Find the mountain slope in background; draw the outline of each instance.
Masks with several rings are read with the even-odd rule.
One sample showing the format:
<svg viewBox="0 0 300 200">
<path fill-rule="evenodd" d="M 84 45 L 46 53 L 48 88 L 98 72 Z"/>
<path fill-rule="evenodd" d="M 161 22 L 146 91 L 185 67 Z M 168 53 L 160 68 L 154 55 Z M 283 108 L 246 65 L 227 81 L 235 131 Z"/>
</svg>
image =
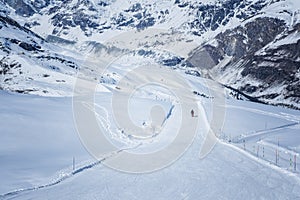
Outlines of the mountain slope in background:
<svg viewBox="0 0 300 200">
<path fill-rule="evenodd" d="M 299 80 L 300 74 L 300 50 L 299 52 L 300 36 L 299 5 L 294 5 L 287 2 L 277 2 L 261 14 L 244 21 L 241 25 L 223 32 L 219 34 L 213 39 L 196 50 L 189 60 L 196 65 L 210 68 L 210 75 L 220 82 L 235 88 L 244 93 L 264 102 L 275 104 L 286 104 L 284 105 L 294 104 L 299 107 L 299 89 L 300 84 Z M 211 56 L 212 60 L 210 66 L 195 59 L 201 57 L 204 51 Z M 276 17 L 271 16 L 277 13 Z"/>
<path fill-rule="evenodd" d="M 52 96 L 70 95 L 73 89 L 73 85 L 76 73 L 79 67 L 77 60 L 67 55 L 63 55 L 64 50 L 61 48 L 46 42 L 44 39 L 33 32 L 17 23 L 16 21 L 9 17 L 4 15 L 0 15 L 0 51 L 1 55 L 0 62 L 1 88 L 7 90 L 14 91 L 20 93 L 27 93 Z"/>
<path fill-rule="evenodd" d="M 299 3 L 291 0 L 232 0 L 220 1 L 216 0 L 194 1 L 188 0 L 158 1 L 150 2 L 145 0 L 141 1 L 99 0 L 81 0 L 49 1 L 45 0 L 33 1 L 18 0 L 10 1 L 1 0 L 0 3 L 3 16 L 9 16 L 18 22 L 23 29 L 30 30 L 42 37 L 46 45 L 45 50 L 50 46 L 61 46 L 79 54 L 85 55 L 96 49 L 107 49 L 103 44 L 111 38 L 123 33 L 130 31 L 142 32 L 148 29 L 157 29 L 159 37 L 154 37 L 154 42 L 150 43 L 146 39 L 133 47 L 141 56 L 152 57 L 158 62 L 177 68 L 192 67 L 194 71 L 199 71 L 202 76 L 211 78 L 261 102 L 279 105 L 284 105 L 296 108 L 300 108 L 299 91 L 299 76 L 300 64 L 299 45 L 300 7 Z M 183 42 L 186 46 L 190 44 L 191 51 L 189 55 L 163 54 L 156 49 L 163 49 L 168 45 L 173 44 L 179 46 L 178 41 Z M 3 89 L 11 89 L 18 81 L 9 83 L 6 76 L 1 83 Z M 49 62 L 42 56 L 27 58 L 33 62 Z M 7 64 L 11 56 L 3 54 L 1 59 Z M 73 59 L 69 59 L 75 69 L 80 63 Z M 114 43 L 118 49 L 125 48 Z M 159 34 L 159 30 L 165 30 L 164 34 Z M 58 55 L 49 57 L 57 57 L 63 53 L 59 52 Z M 6 34 L 1 36 L 5 41 Z M 179 35 L 176 39 L 169 39 Z"/>
<path fill-rule="evenodd" d="M 270 106 L 265 103 L 300 109 L 299 72 L 300 4 L 294 0 L 157 0 L 0 0 L 0 90 L 1 101 L 0 108 L 0 199 L 119 199 L 242 199 L 299 199 L 300 133 L 300 111 L 279 106 Z M 180 157 L 173 163 L 152 173 L 137 174 L 125 173 L 107 167 L 107 163 L 119 158 L 126 151 L 141 155 L 160 151 L 171 146 L 171 153 L 186 142 L 190 142 Z M 118 149 L 102 154 L 96 161 L 83 139 L 93 135 L 89 121 L 96 122 L 104 135 Z M 215 145 L 204 159 L 200 159 L 202 153 L 211 138 L 215 138 Z M 86 90 L 92 80 L 98 83 L 93 97 Z M 105 139 L 94 139 L 91 146 L 108 147 Z M 182 78 L 189 85 L 180 92 L 175 91 Z M 145 162 L 126 161 L 122 164 L 135 167 Z M 153 157 L 152 163 L 158 163 L 167 155 L 163 154 Z M 174 76 L 163 71 L 164 67 L 177 71 Z M 159 64 L 161 70 L 149 70 L 153 64 Z M 117 121 L 134 123 L 133 129 Z M 155 115 L 157 106 L 162 108 L 162 115 Z M 130 97 L 127 103 L 118 99 L 122 97 Z M 198 127 L 192 130 L 190 125 L 196 122 Z M 147 131 L 147 135 L 139 135 L 142 129 Z M 178 138 L 178 130 L 183 132 L 182 138 Z M 216 82 L 223 84 L 223 88 L 216 87 Z M 260 102 L 239 101 L 234 98 Z M 144 67 L 142 71 L 135 71 L 139 66 Z M 187 136 L 192 133 L 196 134 L 188 140 Z M 191 116 L 191 110 L 195 111 L 196 117 Z M 147 83 L 139 87 L 135 86 L 140 83 Z M 154 76 L 159 80 L 153 84 Z M 123 84 L 118 84 L 122 77 Z M 86 113 L 93 114 L 91 118 Z M 158 121 L 158 126 L 152 123 Z"/>
</svg>

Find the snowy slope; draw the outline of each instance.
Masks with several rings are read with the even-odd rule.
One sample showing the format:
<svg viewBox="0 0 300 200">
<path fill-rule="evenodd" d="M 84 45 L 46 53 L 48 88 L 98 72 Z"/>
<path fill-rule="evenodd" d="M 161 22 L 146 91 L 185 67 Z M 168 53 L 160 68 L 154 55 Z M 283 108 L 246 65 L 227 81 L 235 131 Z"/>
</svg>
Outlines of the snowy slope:
<svg viewBox="0 0 300 200">
<path fill-rule="evenodd" d="M 295 123 L 299 123 L 300 115 L 299 111 L 280 108 L 232 99 L 228 99 L 226 105 L 226 115 L 224 127 L 219 136 L 220 138 L 211 153 L 203 159 L 199 159 L 198 155 L 204 140 L 203 139 L 207 131 L 206 120 L 211 120 L 212 99 L 200 96 L 196 97 L 200 104 L 205 110 L 199 110 L 200 127 L 192 144 L 179 160 L 167 167 L 155 172 L 144 174 L 134 174 L 118 172 L 107 167 L 101 161 L 95 161 L 83 148 L 78 139 L 72 119 L 71 98 L 56 98 L 13 95 L 1 92 L 1 99 L 5 99 L 1 105 L 1 126 L 6 127 L 1 134 L 1 167 L 1 199 L 52 199 L 56 198 L 69 199 L 137 199 L 142 198 L 151 199 L 155 198 L 160 199 L 209 199 L 214 198 L 221 199 L 251 199 L 255 198 L 276 199 L 296 199 L 300 197 L 299 190 L 300 186 L 299 170 L 289 166 L 289 161 L 285 162 L 284 152 L 288 150 L 288 155 L 296 155 L 299 163 L 299 136 L 299 125 L 277 130 L 270 134 L 257 136 L 257 130 L 264 130 L 268 132 L 270 128 Z M 153 105 L 158 104 L 167 109 L 173 101 L 164 94 L 156 93 L 157 98 L 146 90 L 132 98 L 134 107 L 130 109 L 136 123 L 140 124 L 145 120 L 149 119 L 147 112 Z M 111 95 L 99 92 L 96 97 L 96 107 L 103 108 L 97 111 L 100 122 L 106 115 L 103 109 L 111 113 L 109 101 Z M 199 92 L 208 94 L 207 80 L 197 78 L 188 74 L 184 75 L 184 70 L 183 75 L 193 85 L 193 89 Z M 166 133 L 171 135 L 177 125 L 176 120 L 180 115 L 175 113 L 165 122 L 171 126 Z M 267 149 L 274 142 L 275 149 L 280 149 L 280 159 L 277 167 L 273 161 L 274 152 Z M 248 137 L 245 151 L 238 141 L 241 132 L 245 136 L 252 136 L 260 139 L 252 140 Z M 261 150 L 258 157 L 256 151 L 252 152 L 252 145 L 265 146 L 265 154 L 263 158 Z M 119 140 L 120 133 L 114 131 L 115 127 L 113 120 L 109 119 L 111 129 L 117 137 L 107 134 L 113 140 Z M 149 151 L 142 146 L 155 145 L 155 142 L 143 142 L 135 151 Z M 76 161 L 76 168 L 72 171 L 72 156 Z M 132 145 L 129 138 L 121 140 L 127 145 Z M 276 143 L 277 135 L 280 139 L 279 148 Z M 45 121 L 41 124 L 37 119 Z M 114 158 L 110 156 L 106 160 Z"/>
<path fill-rule="evenodd" d="M 295 88 L 299 88 L 299 41 L 299 14 L 300 6 L 298 2 L 290 1 L 276 1 L 264 7 L 255 15 L 246 19 L 240 23 L 235 23 L 235 26 L 230 27 L 217 34 L 214 38 L 209 40 L 192 52 L 189 59 L 195 67 L 199 68 L 210 77 L 230 87 L 259 101 L 277 105 L 283 105 L 294 108 L 299 108 L 299 91 Z M 211 59 L 204 58 L 205 56 Z"/>
<path fill-rule="evenodd" d="M 4 15 L 1 15 L 0 25 L 1 29 L 0 36 L 1 53 L 0 57 L 1 67 L 1 88 L 7 90 L 16 91 L 20 93 L 27 93 L 54 96 L 69 95 L 72 91 L 72 84 L 78 68 L 79 68 L 77 60 L 69 56 L 62 56 L 63 49 L 45 42 L 45 40 L 29 30 L 21 26 L 14 20 Z M 69 55 L 79 55 L 69 51 Z"/>
<path fill-rule="evenodd" d="M 128 30 L 143 30 L 149 27 L 183 32 L 185 37 L 203 42 L 212 37 L 223 30 L 237 26 L 246 19 L 264 13 L 270 13 L 268 15 L 275 15 L 276 9 L 273 9 L 275 3 L 269 3 L 272 1 L 247 0 L 249 1 L 238 0 L 216 1 L 218 0 L 196 1 L 181 0 L 171 1 L 157 1 L 151 2 L 145 0 L 141 1 L 69 1 L 65 2 L 57 1 L 53 1 L 39 9 L 32 9 L 33 11 L 24 16 L 16 11 L 20 4 L 12 5 L 7 5 L 10 15 L 19 22 L 45 38 L 49 35 L 53 35 L 76 42 L 80 42 L 88 40 L 103 42 L 112 34 Z M 34 2 L 24 2 L 34 8 Z"/>
<path fill-rule="evenodd" d="M 172 56 L 177 57 L 173 66 L 190 66 L 190 62 L 180 62 L 186 60 L 191 61 L 189 54 L 204 60 L 205 71 L 201 62 L 192 62 L 192 65 L 210 77 L 224 84 L 228 85 L 261 101 L 272 104 L 299 108 L 299 93 L 298 89 L 299 69 L 297 47 L 300 17 L 300 6 L 298 2 L 291 0 L 268 1 L 252 0 L 233 0 L 219 1 L 215 0 L 201 1 L 178 0 L 172 1 L 158 1 L 150 2 L 145 0 L 141 1 L 74 1 L 19 1 L 13 2 L 2 1 L 5 12 L 21 24 L 40 35 L 48 41 L 67 48 L 85 55 L 92 49 L 104 48 L 107 41 L 115 40 L 121 34 L 132 32 L 139 33 L 114 44 L 118 48 L 125 48 L 118 45 L 125 42 L 132 45 L 132 49 L 137 51 L 141 50 L 152 53 L 156 60 L 160 62 L 167 57 L 169 52 L 161 57 L 163 49 L 178 49 Z M 136 43 L 139 34 L 152 28 L 157 33 L 150 37 L 146 37 Z M 196 53 L 199 48 L 209 52 L 203 56 Z M 214 69 L 206 72 L 210 65 L 215 65 Z M 80 65 L 77 60 L 69 59 L 76 64 Z M 214 61 L 206 62 L 208 56 Z M 65 54 L 65 51 L 57 53 Z M 290 74 L 294 75 L 291 79 Z"/>
<path fill-rule="evenodd" d="M 243 92 L 244 98 L 268 103 L 299 108 L 300 58 L 299 50 L 300 4 L 293 0 L 228 0 L 224 1 L 212 0 L 137 1 L 109 0 L 26 1 L 22 0 L 10 1 L 0 0 L 0 90 L 1 101 L 0 109 L 0 199 L 200 199 L 300 199 L 300 111 L 237 100 L 235 92 Z M 126 153 L 144 154 L 158 152 L 171 144 L 177 145 L 173 153 L 177 155 L 177 149 L 183 149 L 177 158 L 163 168 L 157 167 L 154 172 L 138 174 L 122 172 L 106 167 L 113 164 Z M 91 97 L 95 105 L 84 102 L 83 108 L 95 114 L 97 124 L 104 132 L 104 136 L 117 150 L 100 156 L 95 154 L 85 141 L 79 125 L 90 125 L 90 120 L 78 112 L 77 101 L 89 86 L 94 84 Z M 132 172 L 141 165 L 148 169 L 163 160 L 163 153 L 150 163 L 146 163 L 142 160 L 133 163 L 125 162 L 120 170 Z M 94 140 L 96 148 L 106 147 L 106 140 Z M 216 81 L 232 87 L 237 90 L 223 89 Z M 122 110 L 124 105 L 128 106 L 128 115 L 134 126 L 127 122 L 127 110 Z M 186 137 L 176 140 L 178 131 L 182 131 Z M 207 142 L 210 137 L 216 139 L 208 149 Z M 197 117 L 191 118 L 190 109 L 195 109 Z M 210 153 L 203 158 L 202 149 L 206 149 Z M 131 96 L 129 101 L 122 101 L 123 96 Z M 139 83 L 152 83 L 147 86 L 140 87 Z M 190 143 L 185 149 L 183 144 L 190 139 Z M 159 84 L 152 84 L 155 79 Z"/>
</svg>

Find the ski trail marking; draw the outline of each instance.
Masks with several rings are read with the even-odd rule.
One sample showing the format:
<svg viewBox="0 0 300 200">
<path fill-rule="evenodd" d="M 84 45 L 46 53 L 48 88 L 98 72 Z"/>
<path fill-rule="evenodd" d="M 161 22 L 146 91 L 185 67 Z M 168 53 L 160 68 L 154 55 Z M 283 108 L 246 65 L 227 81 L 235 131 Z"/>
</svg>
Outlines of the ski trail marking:
<svg viewBox="0 0 300 200">
<path fill-rule="evenodd" d="M 139 145 L 132 148 L 127 148 L 116 151 L 111 153 L 100 160 L 96 161 L 92 163 L 81 167 L 72 172 L 68 173 L 54 181 L 47 184 L 37 186 L 26 188 L 19 189 L 0 195 L 0 199 L 11 198 L 9 197 L 14 197 L 23 193 L 26 192 L 34 191 L 46 188 L 57 185 L 62 182 L 80 173 L 97 166 L 101 164 L 104 161 L 115 156 L 123 151 L 129 150 L 132 149 L 137 148 Z"/>
</svg>

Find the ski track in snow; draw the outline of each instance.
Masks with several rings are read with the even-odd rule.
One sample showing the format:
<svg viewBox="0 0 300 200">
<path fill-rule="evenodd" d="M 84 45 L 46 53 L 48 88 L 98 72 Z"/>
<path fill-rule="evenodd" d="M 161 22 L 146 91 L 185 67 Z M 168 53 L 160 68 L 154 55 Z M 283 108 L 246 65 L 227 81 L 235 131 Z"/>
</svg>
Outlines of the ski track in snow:
<svg viewBox="0 0 300 200">
<path fill-rule="evenodd" d="M 11 199 L 28 192 L 39 190 L 51 187 L 59 184 L 68 179 L 73 177 L 78 174 L 85 172 L 99 165 L 104 161 L 116 155 L 125 150 L 133 149 L 138 147 L 140 145 L 133 147 L 119 150 L 115 152 L 110 153 L 109 155 L 105 156 L 100 160 L 84 165 L 77 169 L 71 172 L 65 174 L 57 179 L 46 184 L 41 185 L 32 187 L 15 190 L 4 194 L 0 195 L 0 199 Z M 273 116 L 280 118 L 289 120 L 294 123 L 291 123 L 263 130 L 259 130 L 248 136 L 242 138 L 238 141 L 239 143 L 245 139 L 250 140 L 254 140 L 260 137 L 269 135 L 274 131 L 283 129 L 287 127 L 295 126 L 299 124 L 300 117 L 299 116 L 281 112 L 277 114 L 272 112 L 251 108 L 244 108 L 246 107 L 228 105 L 228 107 L 236 108 L 246 110 L 264 115 Z M 260 159 L 256 157 L 252 154 L 233 144 L 223 143 L 225 142 L 218 142 L 229 147 L 245 155 L 245 158 L 238 158 L 242 161 L 248 158 L 270 168 L 274 169 L 279 172 L 286 175 L 296 177 L 299 182 L 300 180 L 298 175 L 289 171 L 288 171 L 283 168 L 273 165 L 266 160 Z M 111 126 L 108 113 L 105 107 L 96 104 L 96 107 L 100 108 L 101 112 L 104 116 L 97 114 L 97 116 L 100 120 L 100 122 L 105 129 L 110 132 L 111 136 L 115 134 L 111 131 Z M 169 119 L 175 106 L 173 104 L 163 122 L 162 126 L 164 125 L 166 120 Z M 181 197 L 184 199 L 189 197 L 188 192 Z M 109 187 L 105 187 L 106 193 L 110 195 Z M 87 104 L 86 105 L 87 108 L 92 110 L 94 108 Z"/>
<path fill-rule="evenodd" d="M 248 151 L 243 150 L 242 148 L 233 144 L 231 144 L 226 142 L 222 142 L 218 141 L 221 143 L 241 153 L 247 157 L 265 166 L 273 169 L 283 174 L 286 174 L 295 178 L 300 184 L 300 177 L 296 174 L 293 172 L 287 170 L 279 166 L 277 166 L 273 164 L 267 160 L 262 159 L 258 157 L 257 157 L 250 152 Z"/>
<path fill-rule="evenodd" d="M 299 124 L 300 124 L 300 122 L 295 122 L 293 123 L 292 123 L 280 126 L 267 129 L 255 131 L 253 134 L 247 134 L 247 136 L 242 137 L 242 138 L 235 142 L 233 143 L 240 143 L 244 141 L 245 140 L 249 141 L 247 142 L 254 140 L 261 139 L 261 137 L 266 136 L 272 134 L 272 132 L 283 129 L 289 127 L 295 126 Z"/>
<path fill-rule="evenodd" d="M 20 189 L 16 190 L 0 195 L 0 199 L 8 199 L 13 198 L 22 194 L 26 192 L 34 191 L 50 187 L 57 185 L 66 180 L 76 175 L 86 171 L 99 165 L 104 161 L 112 157 L 125 150 L 132 149 L 133 148 L 124 149 L 112 153 L 106 156 L 102 159 L 92 163 L 83 166 L 69 173 L 64 173 L 64 175 L 56 180 L 43 185 Z M 221 142 L 221 143 L 226 145 L 241 153 L 247 157 L 255 161 L 273 169 L 281 173 L 287 174 L 290 176 L 294 176 L 300 179 L 295 174 L 286 170 L 282 168 L 271 164 L 267 161 L 256 157 L 249 152 L 244 151 L 239 147 L 232 144 Z M 254 134 L 245 137 L 239 140 L 239 143 L 245 139 L 250 140 L 254 140 L 259 137 L 268 135 L 272 133 L 272 131 L 279 130 L 288 127 L 294 126 L 299 124 L 299 122 L 292 123 L 276 127 L 258 131 Z M 262 111 L 255 109 L 241 108 L 255 112 L 259 112 L 265 114 L 283 118 L 287 119 L 282 115 L 269 112 Z M 108 123 L 106 127 L 110 130 L 110 126 L 108 116 L 107 110 L 103 107 L 96 105 L 98 107 L 103 110 L 106 116 L 100 121 L 103 122 Z M 174 104 L 167 114 L 164 122 L 169 118 L 172 113 L 173 108 L 174 110 Z M 287 115 L 289 119 L 297 117 L 295 116 Z M 90 109 L 93 109 L 89 105 L 85 105 Z M 106 188 L 108 194 L 110 193 L 108 188 Z M 99 118 L 103 116 L 97 115 Z M 188 196 L 184 197 L 188 199 Z M 234 105 L 230 107 L 235 107 Z M 135 148 L 138 146 L 134 146 L 136 147 L 132 147 Z M 105 127 L 103 123 L 103 127 Z M 242 107 L 237 107 L 240 108 Z"/>
<path fill-rule="evenodd" d="M 111 153 L 100 160 L 97 161 L 83 166 L 69 173 L 65 173 L 61 178 L 59 178 L 56 180 L 47 184 L 32 187 L 28 188 L 19 189 L 0 195 L 0 199 L 11 198 L 15 196 L 19 195 L 25 192 L 28 192 L 37 190 L 53 186 L 58 184 L 80 173 L 95 167 L 99 165 L 104 161 L 122 152 L 123 151 L 133 149 L 138 147 L 139 146 L 134 146 L 136 147 L 130 148 L 121 149 L 115 152 Z"/>
<path fill-rule="evenodd" d="M 298 116 L 286 113 L 281 112 L 279 113 L 278 114 L 273 112 L 261 110 L 253 108 L 249 108 L 238 106 L 231 105 L 227 105 L 228 108 L 235 108 L 247 111 L 249 111 L 251 112 L 260 114 L 265 115 L 271 116 L 283 119 L 300 123 L 300 116 Z"/>
<path fill-rule="evenodd" d="M 19 189 L 0 195 L 0 199 L 10 198 L 21 194 L 25 192 L 28 192 L 37 190 L 53 186 L 58 184 L 80 173 L 99 165 L 104 161 L 116 155 L 125 150 L 129 150 L 134 149 L 141 145 L 142 144 L 137 144 L 136 146 L 127 148 L 121 149 L 115 152 L 111 153 L 100 160 L 97 161 L 83 166 L 69 173 L 64 173 L 63 176 L 54 181 L 47 184 L 26 188 Z M 115 135 L 111 130 L 111 125 L 109 121 L 108 112 L 104 107 L 97 104 L 94 105 L 99 108 L 103 111 L 104 111 L 105 117 L 104 117 L 99 114 L 95 112 L 96 115 L 100 121 L 101 124 L 104 129 L 110 133 L 112 137 Z M 173 109 L 174 109 L 175 105 L 172 105 L 167 115 L 162 123 L 162 126 L 164 126 L 167 120 L 171 117 Z M 94 107 L 88 104 L 85 104 L 86 108 L 92 110 L 93 112 Z M 108 192 L 109 194 L 108 188 L 106 188 Z M 129 137 L 128 140 L 130 140 Z"/>
</svg>

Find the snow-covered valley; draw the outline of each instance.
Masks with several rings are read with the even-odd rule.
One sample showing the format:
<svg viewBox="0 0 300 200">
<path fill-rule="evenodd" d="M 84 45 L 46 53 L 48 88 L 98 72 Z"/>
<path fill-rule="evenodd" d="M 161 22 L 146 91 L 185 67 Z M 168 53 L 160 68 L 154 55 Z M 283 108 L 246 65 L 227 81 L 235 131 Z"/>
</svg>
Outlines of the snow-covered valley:
<svg viewBox="0 0 300 200">
<path fill-rule="evenodd" d="M 175 0 L 170 1 L 126 0 L 0 0 L 0 199 L 195 199 L 300 199 L 300 22 L 300 4 L 295 0 Z"/>
<path fill-rule="evenodd" d="M 212 99 L 196 96 L 199 106 L 198 118 L 199 124 L 196 135 L 191 144 L 181 157 L 171 165 L 151 173 L 141 174 L 135 174 L 120 172 L 106 166 L 105 159 L 96 159 L 90 155 L 81 143 L 73 120 L 72 99 L 67 97 L 56 98 L 52 97 L 26 96 L 1 92 L 1 155 L 1 199 L 53 199 L 57 198 L 66 199 L 173 199 L 238 199 L 242 198 L 247 199 L 259 198 L 272 199 L 296 199 L 300 197 L 300 179 L 299 175 L 300 157 L 299 131 L 300 112 L 293 110 L 237 100 L 230 98 L 226 99 L 225 107 L 226 115 L 223 128 L 218 134 L 219 138 L 211 152 L 203 160 L 198 157 L 208 130 L 206 120 L 211 121 Z M 155 97 L 145 92 L 132 99 L 135 106 L 130 108 L 136 122 L 140 123 L 149 118 L 149 110 L 152 106 L 144 106 L 157 104 L 169 110 L 172 100 L 164 94 L 157 93 Z M 105 91 L 96 93 L 95 100 L 95 107 L 101 107 L 110 113 L 109 104 L 111 97 L 110 92 Z M 196 78 L 190 75 L 183 75 L 197 91 L 207 92 L 207 80 Z M 162 133 L 171 138 L 177 125 L 175 122 L 180 116 L 178 112 L 173 112 L 166 122 L 169 127 Z M 146 147 L 157 147 L 155 137 L 150 139 L 142 140 L 136 150 L 148 151 Z M 121 133 L 116 131 L 111 123 L 110 128 L 115 134 L 112 140 L 118 140 Z M 99 120 L 107 116 L 104 111 L 95 109 Z M 132 145 L 129 138 L 123 138 L 123 145 L 128 147 Z M 276 164 L 276 151 L 279 151 L 279 159 Z M 72 169 L 73 158 L 75 158 L 75 169 Z M 106 159 L 112 159 L 115 155 L 109 155 Z M 297 158 L 295 167 L 294 156 Z"/>
</svg>

